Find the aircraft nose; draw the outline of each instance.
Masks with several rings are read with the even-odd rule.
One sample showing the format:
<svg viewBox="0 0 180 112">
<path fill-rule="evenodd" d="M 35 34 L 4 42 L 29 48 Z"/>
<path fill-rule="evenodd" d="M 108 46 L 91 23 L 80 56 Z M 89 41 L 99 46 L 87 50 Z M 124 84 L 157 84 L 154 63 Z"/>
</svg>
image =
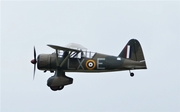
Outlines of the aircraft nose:
<svg viewBox="0 0 180 112">
<path fill-rule="evenodd" d="M 32 64 L 36 64 L 36 60 L 34 59 L 32 59 L 31 62 Z"/>
</svg>

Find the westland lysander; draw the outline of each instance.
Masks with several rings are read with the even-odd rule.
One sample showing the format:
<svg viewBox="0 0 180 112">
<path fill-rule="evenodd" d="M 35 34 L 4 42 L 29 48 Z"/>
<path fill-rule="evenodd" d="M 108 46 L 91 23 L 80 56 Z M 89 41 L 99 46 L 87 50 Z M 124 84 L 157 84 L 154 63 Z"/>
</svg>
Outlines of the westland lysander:
<svg viewBox="0 0 180 112">
<path fill-rule="evenodd" d="M 54 91 L 58 90 L 62 90 L 65 86 L 73 83 L 73 79 L 65 75 L 65 72 L 89 72 L 93 73 L 98 72 L 109 72 L 127 70 L 130 72 L 130 76 L 133 77 L 135 73 L 131 72 L 131 70 L 142 69 L 147 69 L 145 59 L 143 53 L 142 48 L 138 40 L 134 39 L 131 39 L 126 45 L 122 51 L 119 55 L 115 56 L 104 54 L 89 51 L 88 52 L 86 48 L 78 44 L 70 44 L 66 47 L 64 47 L 53 45 L 47 45 L 57 51 L 51 54 L 39 54 L 39 55 L 36 60 L 36 52 L 34 47 L 34 59 L 30 61 L 32 62 L 30 63 L 34 64 L 34 70 L 33 79 L 35 75 L 36 62 L 39 70 L 43 70 L 44 72 L 48 71 L 53 72 L 55 71 L 54 75 L 50 77 L 47 81 L 47 85 Z"/>
</svg>

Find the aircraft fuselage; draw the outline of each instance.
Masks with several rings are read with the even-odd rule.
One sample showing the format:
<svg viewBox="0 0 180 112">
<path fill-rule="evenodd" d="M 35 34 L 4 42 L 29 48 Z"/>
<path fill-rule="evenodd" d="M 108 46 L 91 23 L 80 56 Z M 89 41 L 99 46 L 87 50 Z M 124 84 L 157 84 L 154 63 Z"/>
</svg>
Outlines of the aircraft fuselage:
<svg viewBox="0 0 180 112">
<path fill-rule="evenodd" d="M 98 53 L 97 53 L 91 58 L 82 57 L 80 58 L 69 58 L 65 61 L 63 65 L 61 67 L 61 63 L 65 60 L 65 57 L 58 57 L 59 66 L 63 71 L 68 72 L 106 72 L 115 71 L 128 70 L 130 67 L 134 69 L 141 69 L 145 68 L 145 63 L 136 61 L 130 60 L 116 56 L 107 55 Z M 43 70 L 55 71 L 57 69 L 56 62 L 56 57 L 54 53 L 52 54 L 40 54 L 38 57 L 38 69 Z M 133 65 L 134 62 L 134 67 L 132 67 Z M 129 62 L 129 66 L 128 64 Z"/>
</svg>

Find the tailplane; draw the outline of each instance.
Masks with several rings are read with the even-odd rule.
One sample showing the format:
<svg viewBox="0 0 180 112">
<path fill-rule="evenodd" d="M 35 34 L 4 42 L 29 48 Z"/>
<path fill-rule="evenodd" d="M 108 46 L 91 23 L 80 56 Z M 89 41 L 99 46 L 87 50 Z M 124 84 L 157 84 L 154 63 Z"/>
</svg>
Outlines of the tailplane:
<svg viewBox="0 0 180 112">
<path fill-rule="evenodd" d="M 138 40 L 134 39 L 133 39 L 129 40 L 129 41 L 126 45 L 122 51 L 118 56 L 124 58 L 136 61 L 145 61 L 145 59 L 143 53 L 142 48 Z"/>
</svg>

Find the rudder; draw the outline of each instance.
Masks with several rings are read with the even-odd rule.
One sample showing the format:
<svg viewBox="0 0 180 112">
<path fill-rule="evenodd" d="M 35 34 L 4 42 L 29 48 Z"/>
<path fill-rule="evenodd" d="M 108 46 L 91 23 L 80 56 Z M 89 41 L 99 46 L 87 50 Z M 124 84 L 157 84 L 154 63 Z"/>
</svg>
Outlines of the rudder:
<svg viewBox="0 0 180 112">
<path fill-rule="evenodd" d="M 141 45 L 140 45 L 139 41 L 135 39 L 133 39 L 129 40 L 129 41 L 121 52 L 118 56 L 124 58 L 136 61 L 144 61 L 145 60 Z"/>
</svg>

